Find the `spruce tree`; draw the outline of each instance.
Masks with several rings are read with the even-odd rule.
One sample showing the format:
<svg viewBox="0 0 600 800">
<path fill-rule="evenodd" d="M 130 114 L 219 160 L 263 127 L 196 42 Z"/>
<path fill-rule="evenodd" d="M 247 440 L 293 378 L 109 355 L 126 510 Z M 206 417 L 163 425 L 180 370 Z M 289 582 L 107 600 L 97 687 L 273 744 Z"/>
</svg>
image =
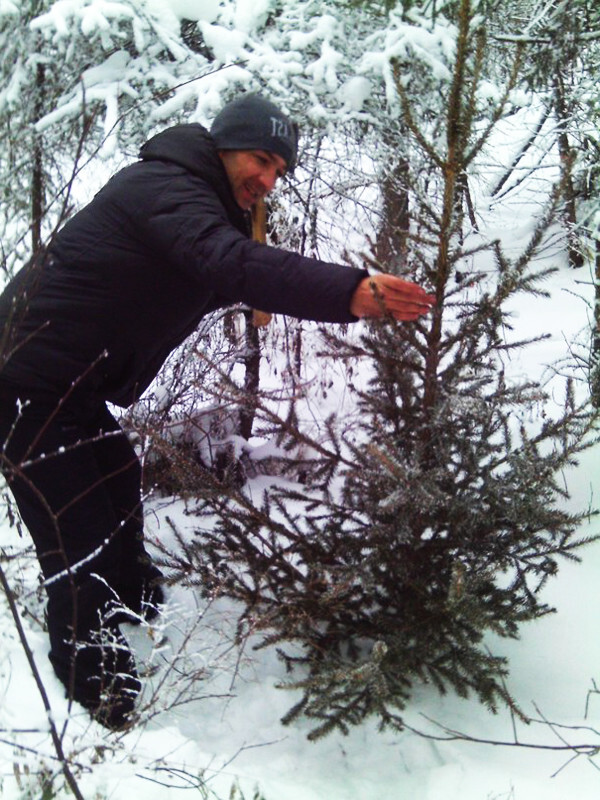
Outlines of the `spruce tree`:
<svg viewBox="0 0 600 800">
<path fill-rule="evenodd" d="M 406 165 L 430 162 L 429 172 L 402 171 L 412 203 L 408 258 L 400 271 L 430 285 L 438 300 L 431 319 L 405 325 L 389 319 L 364 326 L 358 340 L 328 336 L 335 357 L 353 363 L 368 380 L 356 392 L 356 418 L 328 421 L 328 441 L 309 440 L 294 416 L 280 422 L 281 440 L 292 453 L 312 449 L 310 465 L 287 458 L 297 483 L 278 482 L 260 498 L 215 482 L 203 490 L 212 524 L 201 526 L 195 546 L 187 549 L 185 571 L 193 570 L 205 592 L 222 592 L 243 602 L 239 635 L 261 634 L 260 646 L 274 645 L 290 670 L 289 686 L 301 691 L 301 697 L 285 717 L 286 723 L 302 714 L 313 720 L 312 738 L 376 717 L 381 726 L 403 727 L 402 712 L 416 684 L 424 681 L 463 696 L 473 694 L 493 710 L 502 702 L 516 707 L 505 682 L 510 665 L 487 649 L 486 633 L 517 638 L 521 625 L 551 612 L 540 592 L 562 559 L 577 559 L 578 528 L 586 512 L 569 512 L 562 474 L 594 440 L 595 414 L 572 379 L 564 381 L 562 406 L 555 406 L 541 381 L 513 379 L 506 370 L 508 356 L 533 342 L 512 338 L 508 304 L 517 295 L 544 296 L 543 282 L 553 267 L 535 267 L 535 259 L 561 209 L 566 176 L 559 177 L 521 255 L 510 258 L 499 243 L 467 235 L 465 188 L 495 124 L 504 114 L 518 74 L 519 54 L 515 56 L 511 78 L 497 106 L 484 117 L 478 92 L 486 33 L 469 0 L 460 0 L 454 60 L 449 69 L 444 119 L 420 126 L 417 100 L 396 70 L 402 125 L 410 137 L 413 156 Z"/>
</svg>

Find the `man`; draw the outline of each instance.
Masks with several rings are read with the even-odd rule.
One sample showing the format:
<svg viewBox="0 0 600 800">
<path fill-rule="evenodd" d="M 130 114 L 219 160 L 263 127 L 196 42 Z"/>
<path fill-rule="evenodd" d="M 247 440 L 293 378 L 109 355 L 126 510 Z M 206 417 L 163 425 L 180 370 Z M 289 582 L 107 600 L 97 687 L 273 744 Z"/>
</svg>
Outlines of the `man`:
<svg viewBox="0 0 600 800">
<path fill-rule="evenodd" d="M 205 314 L 238 301 L 265 310 L 318 321 L 350 322 L 364 316 L 380 316 L 384 308 L 399 320 L 414 320 L 429 310 L 433 299 L 416 285 L 388 275 L 369 276 L 365 271 L 307 258 L 249 240 L 248 210 L 294 165 L 297 153 L 297 129 L 278 108 L 259 95 L 247 94 L 223 108 L 209 132 L 198 124 L 178 125 L 159 134 L 143 145 L 138 162 L 122 170 L 55 236 L 43 258 L 21 271 L 0 297 L 1 349 L 0 356 L 0 419 L 1 467 L 35 544 L 48 595 L 47 615 L 51 661 L 70 698 L 82 703 L 100 722 L 115 729 L 126 725 L 141 687 L 132 655 L 118 627 L 120 622 L 152 617 L 163 599 L 158 568 L 153 566 L 144 549 L 139 464 L 136 455 L 106 406 L 106 401 L 125 407 L 136 401 L 155 376 L 166 356 L 192 332 Z"/>
</svg>

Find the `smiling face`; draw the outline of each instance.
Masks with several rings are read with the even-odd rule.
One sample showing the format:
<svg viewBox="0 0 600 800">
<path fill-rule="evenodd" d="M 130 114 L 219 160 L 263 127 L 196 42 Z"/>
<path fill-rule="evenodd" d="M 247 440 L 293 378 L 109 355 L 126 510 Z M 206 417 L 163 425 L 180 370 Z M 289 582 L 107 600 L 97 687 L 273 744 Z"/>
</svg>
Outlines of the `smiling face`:
<svg viewBox="0 0 600 800">
<path fill-rule="evenodd" d="M 280 155 L 261 150 L 223 150 L 218 152 L 222 160 L 236 201 L 242 209 L 249 210 L 259 199 L 263 197 L 273 189 L 278 178 L 282 178 L 286 171 L 286 162 Z"/>
</svg>

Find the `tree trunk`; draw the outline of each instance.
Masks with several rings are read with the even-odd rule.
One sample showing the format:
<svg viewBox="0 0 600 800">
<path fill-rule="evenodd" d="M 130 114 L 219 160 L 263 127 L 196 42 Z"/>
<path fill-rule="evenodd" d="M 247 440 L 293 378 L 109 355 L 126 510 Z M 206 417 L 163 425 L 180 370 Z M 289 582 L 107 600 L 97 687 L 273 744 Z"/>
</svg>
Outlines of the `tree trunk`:
<svg viewBox="0 0 600 800">
<path fill-rule="evenodd" d="M 567 131 L 568 121 L 568 112 L 565 94 L 565 90 L 560 71 L 557 72 L 554 82 L 555 108 L 559 129 L 557 142 L 562 166 L 564 172 L 565 220 L 567 227 L 567 237 L 569 265 L 574 268 L 583 267 L 584 261 L 576 234 L 577 220 L 577 212 L 576 205 L 577 193 L 573 183 L 571 171 L 573 155 L 571 149 Z"/>
<path fill-rule="evenodd" d="M 250 438 L 256 410 L 256 404 L 260 382 L 260 347 L 259 328 L 268 325 L 271 319 L 272 314 L 258 310 L 244 311 L 245 323 L 245 350 L 243 358 L 245 369 L 244 390 L 245 402 L 240 415 L 240 435 L 246 439 Z M 266 243 L 266 210 L 264 201 L 259 200 L 252 209 L 252 234 L 255 241 Z"/>
<path fill-rule="evenodd" d="M 592 352 L 595 362 L 600 361 L 600 238 L 595 238 L 595 295 L 594 318 L 594 323 L 592 345 Z"/>
<path fill-rule="evenodd" d="M 32 254 L 36 255 L 40 250 L 42 245 L 42 223 L 44 211 L 44 184 L 43 161 L 43 151 L 41 137 L 34 129 L 33 136 L 33 160 L 31 190 L 31 234 Z M 43 114 L 45 79 L 45 66 L 38 62 L 36 76 L 36 97 L 34 103 L 34 124 L 40 119 Z"/>
</svg>

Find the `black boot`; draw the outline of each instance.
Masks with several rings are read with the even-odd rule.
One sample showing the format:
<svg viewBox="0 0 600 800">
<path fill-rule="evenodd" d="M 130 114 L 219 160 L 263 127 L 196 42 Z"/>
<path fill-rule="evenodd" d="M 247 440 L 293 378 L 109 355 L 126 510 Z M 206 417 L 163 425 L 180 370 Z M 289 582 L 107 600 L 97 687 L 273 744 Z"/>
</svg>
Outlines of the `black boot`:
<svg viewBox="0 0 600 800">
<path fill-rule="evenodd" d="M 97 631 L 90 631 L 85 640 L 57 639 L 56 635 L 51 635 L 52 650 L 49 657 L 56 673 L 66 688 L 68 697 L 84 706 L 99 723 L 113 730 L 123 730 L 132 724 L 135 702 L 142 688 L 138 677 L 134 659 L 125 639 L 116 626 L 107 626 Z"/>
<path fill-rule="evenodd" d="M 67 697 L 81 704 L 102 724 L 113 729 L 122 729 L 131 723 L 136 699 L 142 688 L 137 671 L 134 657 L 111 612 L 115 602 L 115 594 L 105 581 L 94 575 L 82 576 L 80 586 L 73 587 L 59 581 L 48 588 L 47 618 L 51 649 L 49 657 L 57 675 L 66 688 Z"/>
</svg>

